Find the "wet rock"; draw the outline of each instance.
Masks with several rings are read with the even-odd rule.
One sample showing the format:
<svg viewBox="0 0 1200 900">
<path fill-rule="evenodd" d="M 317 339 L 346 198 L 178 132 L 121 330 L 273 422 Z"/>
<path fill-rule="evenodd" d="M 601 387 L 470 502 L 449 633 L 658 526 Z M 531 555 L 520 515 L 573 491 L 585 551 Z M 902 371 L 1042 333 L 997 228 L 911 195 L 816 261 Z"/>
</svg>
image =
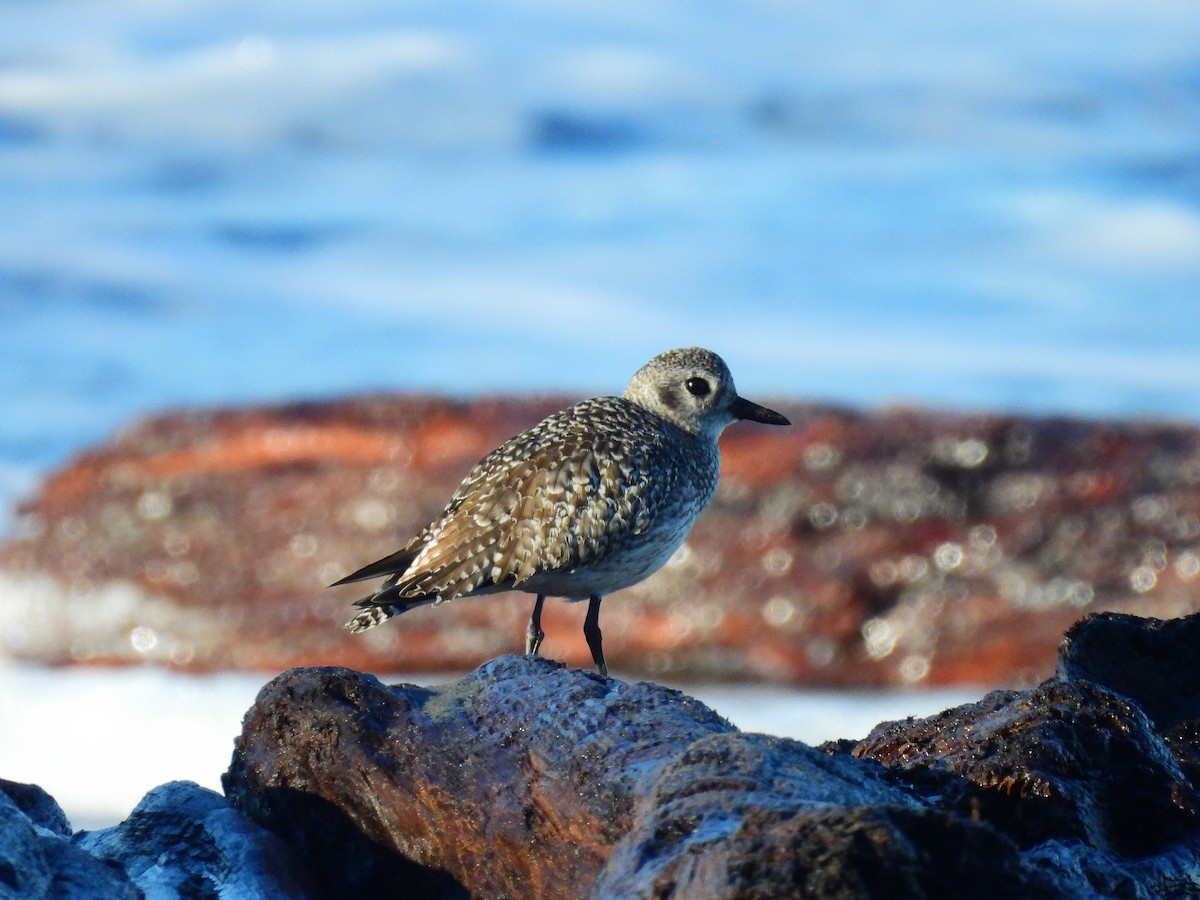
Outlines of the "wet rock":
<svg viewBox="0 0 1200 900">
<path fill-rule="evenodd" d="M 971 873 L 986 870 L 997 885 L 992 897 L 1032 897 L 1039 882 L 1023 869 L 1015 844 L 988 828 L 944 812 L 927 809 L 913 794 L 884 780 L 882 770 L 846 756 L 835 756 L 793 741 L 759 735 L 723 734 L 696 741 L 666 767 L 639 808 L 638 823 L 616 847 L 595 887 L 594 896 L 631 898 L 708 897 L 771 898 L 792 896 L 833 897 L 959 897 Z"/>
<path fill-rule="evenodd" d="M 1102 613 L 1085 617 L 1069 629 L 1059 649 L 1058 675 L 1065 679 L 1085 679 L 1104 686 L 1134 701 L 1149 717 L 1193 785 L 1200 785 L 1200 663 L 1195 648 L 1200 645 L 1200 615 L 1170 620 L 1151 619 L 1116 613 Z"/>
<path fill-rule="evenodd" d="M 93 900 L 98 897 L 120 900 L 140 900 L 142 894 L 120 867 L 108 865 L 73 845 L 61 831 L 65 818 L 55 802 L 37 786 L 5 782 L 0 794 L 0 898 L 20 898 L 51 897 L 66 900 Z"/>
<path fill-rule="evenodd" d="M 69 822 L 64 812 L 55 800 L 39 786 L 0 779 L 0 794 L 6 795 L 29 820 L 32 824 L 53 834 L 69 838 L 72 832 Z"/>
<path fill-rule="evenodd" d="M 1061 889 L 1070 884 L 1082 896 L 1154 898 L 1196 896 L 1200 889 L 1200 803 L 1194 719 L 1188 719 L 1192 686 L 1176 680 L 1185 677 L 1200 616 L 1169 622 L 1118 615 L 1098 615 L 1080 621 L 1062 642 L 1058 677 L 1027 691 L 995 691 L 979 701 L 926 718 L 880 724 L 861 743 L 842 742 L 829 748 L 883 764 L 890 779 L 929 799 L 933 806 L 995 829 L 1019 845 L 1026 867 L 1038 870 Z"/>
<path fill-rule="evenodd" d="M 1059 651 L 1058 676 L 1064 679 L 1084 679 L 1104 686 L 1136 702 L 1161 732 L 1167 732 L 1179 725 L 1200 719 L 1200 655 L 1195 651 L 1200 645 L 1200 616 L 1190 616 L 1166 621 L 1124 614 L 1102 613 L 1083 618 L 1067 631 Z"/>
<path fill-rule="evenodd" d="M 301 899 L 317 896 L 299 858 L 282 840 L 240 815 L 224 797 L 190 782 L 170 782 L 149 792 L 122 823 L 99 831 L 78 833 L 73 839 L 74 847 L 126 874 L 147 897 L 204 897 L 249 900 L 285 897 Z"/>
<path fill-rule="evenodd" d="M 362 896 L 381 895 L 404 883 L 420 896 L 497 896 L 576 897 L 586 895 L 615 842 L 632 828 L 634 805 L 655 771 L 684 747 L 703 735 L 732 731 L 730 724 L 697 701 L 657 685 L 610 681 L 545 660 L 505 657 L 487 664 L 457 683 L 431 689 L 406 684 L 390 689 L 371 676 L 341 668 L 293 670 L 278 677 L 263 689 L 246 719 L 223 787 L 239 810 L 279 834 L 308 861 L 323 891 Z"/>
<path fill-rule="evenodd" d="M 505 656 L 452 685 L 386 687 L 372 677 L 343 669 L 293 669 L 266 686 L 247 716 L 224 787 L 234 805 L 297 848 L 323 889 L 370 895 L 408 884 L 423 896 L 509 896 L 631 898 L 833 897 L 1136 898 L 1192 897 L 1200 886 L 1200 800 L 1183 761 L 1138 704 L 1092 680 L 1059 676 L 1029 690 L 1000 691 L 933 717 L 881 724 L 866 739 L 813 748 L 782 738 L 740 733 L 694 699 L 653 685 L 609 681 L 547 661 Z M 1168 667 L 1191 631 L 1182 624 L 1160 631 Z M 1148 671 L 1142 681 L 1146 698 L 1171 690 L 1167 680 Z M 1063 647 L 1082 647 L 1083 624 Z"/>
<path fill-rule="evenodd" d="M 609 680 L 550 661 L 508 656 L 492 661 L 458 682 L 434 687 L 382 684 L 375 677 L 343 668 L 295 669 L 269 682 L 247 714 L 224 785 L 228 799 L 189 783 L 170 783 L 150 792 L 122 825 L 74 836 L 55 801 L 35 786 L 0 782 L 0 897 L 333 897 L 338 896 L 684 898 L 809 896 L 841 898 L 1182 898 L 1200 893 L 1200 801 L 1184 745 L 1169 738 L 1195 723 L 1187 694 L 1175 697 L 1173 679 L 1186 673 L 1199 615 L 1179 622 L 1145 621 L 1126 616 L 1094 616 L 1073 627 L 1062 645 L 1058 676 L 1031 689 L 999 691 L 932 717 L 879 724 L 863 741 L 841 740 L 816 749 L 784 738 L 742 733 L 691 697 L 656 685 Z M 1136 700 L 1105 684 L 1127 684 Z"/>
<path fill-rule="evenodd" d="M 724 437 L 722 488 L 684 547 L 661 573 L 605 602 L 605 648 L 614 671 L 661 677 L 738 677 L 811 684 L 1036 683 L 1052 674 L 1059 636 L 1081 614 L 1105 610 L 1168 618 L 1200 609 L 1200 430 L 1186 426 L 890 411 L 863 413 L 816 405 L 777 404 L 797 425 L 787 429 L 730 428 Z M 300 664 L 336 664 L 377 671 L 462 671 L 521 646 L 531 599 L 515 593 L 416 610 L 361 636 L 342 631 L 359 586 L 327 590 L 324 585 L 394 548 L 438 511 L 467 469 L 488 450 L 570 399 L 456 401 L 411 395 L 168 415 L 148 420 L 52 474 L 25 507 L 18 532 L 0 551 L 0 653 L 48 662 L 151 662 L 192 669 L 250 668 L 273 671 Z M 546 608 L 546 655 L 587 666 L 581 607 L 553 602 Z"/>
<path fill-rule="evenodd" d="M 1076 893 L 1065 879 L 1058 884 L 1022 862 L 1016 846 L 991 829 L 944 813 L 905 806 L 854 807 L 838 805 L 806 807 L 789 812 L 753 806 L 738 818 L 736 827 L 688 845 L 681 851 L 663 841 L 663 834 L 646 834 L 633 851 L 640 859 L 613 858 L 592 896 L 607 898 L 742 898 L 746 900 L 773 900 L 780 897 L 817 897 L 831 900 L 887 897 L 891 900 L 973 897 L 982 900 L 1024 900 L 1031 897 L 1087 897 L 1085 892 Z"/>
<path fill-rule="evenodd" d="M 1053 839 L 1080 840 L 1089 846 L 1129 856 L 1148 855 L 1197 830 L 1200 800 L 1167 745 L 1141 710 L 1128 700 L 1091 682 L 1051 680 L 1030 691 L 997 691 L 979 701 L 924 719 L 882 724 L 852 750 L 855 756 L 888 765 L 890 774 L 921 790 L 936 789 L 940 806 L 991 823 L 1026 848 Z"/>
<path fill-rule="evenodd" d="M 0 782 L 0 898 L 60 898 L 74 900 L 198 897 L 275 900 L 280 897 L 303 899 L 317 896 L 299 859 L 279 838 L 244 818 L 220 795 L 188 782 L 173 782 L 151 790 L 122 824 L 98 831 L 73 833 L 59 805 L 41 787 L 5 781 Z"/>
</svg>

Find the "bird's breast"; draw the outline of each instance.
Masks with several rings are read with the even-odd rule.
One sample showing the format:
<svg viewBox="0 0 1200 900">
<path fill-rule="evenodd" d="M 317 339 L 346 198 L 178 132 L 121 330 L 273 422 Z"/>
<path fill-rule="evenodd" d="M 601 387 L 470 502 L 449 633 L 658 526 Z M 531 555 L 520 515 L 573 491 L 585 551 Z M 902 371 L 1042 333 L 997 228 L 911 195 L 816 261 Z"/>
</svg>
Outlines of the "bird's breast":
<svg viewBox="0 0 1200 900">
<path fill-rule="evenodd" d="M 519 586 L 522 590 L 579 600 L 597 594 L 604 595 L 639 583 L 663 566 L 684 541 L 701 508 L 694 510 L 679 509 L 675 515 L 656 517 L 647 529 L 637 536 L 612 547 L 605 552 L 592 555 L 587 560 L 569 568 L 539 572 Z"/>
</svg>

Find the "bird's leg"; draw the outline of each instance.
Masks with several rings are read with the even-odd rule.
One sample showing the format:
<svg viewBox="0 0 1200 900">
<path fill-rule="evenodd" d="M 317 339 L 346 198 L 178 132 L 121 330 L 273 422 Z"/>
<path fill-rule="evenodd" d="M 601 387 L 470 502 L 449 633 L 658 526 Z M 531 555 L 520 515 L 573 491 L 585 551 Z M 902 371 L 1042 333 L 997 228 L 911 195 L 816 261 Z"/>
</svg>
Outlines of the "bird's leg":
<svg viewBox="0 0 1200 900">
<path fill-rule="evenodd" d="M 602 643 L 602 635 L 598 621 L 600 605 L 602 599 L 601 595 L 595 594 L 589 598 L 589 605 L 583 627 L 584 635 L 599 673 L 603 678 L 608 679 L 608 671 L 603 652 Z"/>
<path fill-rule="evenodd" d="M 530 657 L 538 657 L 540 646 L 544 638 L 544 633 L 541 627 L 541 615 L 545 598 L 545 594 L 538 594 L 526 630 L 526 655 Z"/>
</svg>

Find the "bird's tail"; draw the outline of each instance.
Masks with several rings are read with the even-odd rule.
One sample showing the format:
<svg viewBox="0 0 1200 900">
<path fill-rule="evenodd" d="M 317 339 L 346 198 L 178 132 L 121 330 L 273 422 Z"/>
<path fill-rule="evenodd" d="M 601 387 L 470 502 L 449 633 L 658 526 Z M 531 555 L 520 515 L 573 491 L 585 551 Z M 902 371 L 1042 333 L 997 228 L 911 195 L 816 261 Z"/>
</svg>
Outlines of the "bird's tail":
<svg viewBox="0 0 1200 900">
<path fill-rule="evenodd" d="M 346 623 L 344 627 L 352 633 L 360 633 L 381 624 L 388 619 L 405 611 L 407 607 L 390 604 L 372 605 Z"/>
<path fill-rule="evenodd" d="M 381 624 L 391 618 L 414 608 L 436 602 L 436 596 L 421 596 L 413 598 L 404 598 L 398 597 L 400 586 L 393 585 L 357 601 L 354 605 L 364 610 L 343 626 L 352 633 L 360 633 Z"/>
</svg>

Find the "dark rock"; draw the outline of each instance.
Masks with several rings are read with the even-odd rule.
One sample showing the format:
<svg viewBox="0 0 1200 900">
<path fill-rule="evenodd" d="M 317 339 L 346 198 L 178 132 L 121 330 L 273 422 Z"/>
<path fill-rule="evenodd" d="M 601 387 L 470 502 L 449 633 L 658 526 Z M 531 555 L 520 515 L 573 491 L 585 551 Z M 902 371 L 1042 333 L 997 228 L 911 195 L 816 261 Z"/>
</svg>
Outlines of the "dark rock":
<svg viewBox="0 0 1200 900">
<path fill-rule="evenodd" d="M 317 897 L 300 859 L 280 838 L 246 819 L 222 796 L 189 782 L 171 782 L 148 792 L 126 820 L 116 826 L 92 832 L 80 832 L 72 839 L 75 847 L 125 873 L 149 897 L 236 898 L 240 900 Z"/>
<path fill-rule="evenodd" d="M 433 688 L 383 685 L 372 676 L 340 668 L 292 669 L 267 684 L 246 716 L 224 784 L 229 800 L 189 783 L 169 783 L 149 793 L 123 824 L 73 837 L 55 801 L 35 786 L 0 781 L 0 898 L 273 897 L 413 896 L 422 897 L 772 898 L 776 897 L 1180 900 L 1200 896 L 1200 800 L 1188 772 L 1196 727 L 1187 693 L 1172 700 L 1173 678 L 1186 675 L 1196 622 L 1161 623 L 1111 616 L 1083 621 L 1063 643 L 1059 677 L 1032 689 L 999 691 L 936 716 L 881 724 L 864 740 L 814 748 L 782 738 L 742 733 L 693 698 L 650 683 L 628 684 L 545 660 L 504 656 L 457 682 Z M 1105 684 L 1127 684 L 1139 703 Z"/>
<path fill-rule="evenodd" d="M 892 778 L 929 798 L 933 805 L 995 828 L 1021 845 L 1025 864 L 1060 886 L 1071 885 L 1083 896 L 1150 899 L 1200 896 L 1200 800 L 1195 789 L 1195 730 L 1190 744 L 1182 739 L 1190 722 L 1177 722 L 1192 686 L 1182 684 L 1182 696 L 1172 699 L 1184 668 L 1198 617 L 1169 624 L 1126 616 L 1100 616 L 1081 621 L 1063 641 L 1058 678 L 1029 691 L 998 691 L 977 702 L 925 719 L 882 724 L 854 748 L 832 747 L 883 763 Z M 1129 698 L 1106 688 L 1121 683 L 1159 716 L 1157 722 Z"/>
<path fill-rule="evenodd" d="M 782 897 L 811 897 L 826 900 L 961 898 L 967 896 L 981 900 L 1024 900 L 1031 897 L 1084 897 L 1088 894 L 1056 889 L 1053 881 L 1024 866 L 1015 845 L 988 827 L 938 811 L 901 806 L 806 805 L 790 810 L 752 805 L 729 829 L 711 829 L 704 838 L 677 848 L 659 835 L 638 833 L 648 840 L 633 850 L 640 858 L 615 857 L 596 887 L 594 896 L 608 898 L 738 898 L 742 900 L 771 900 Z"/>
<path fill-rule="evenodd" d="M 46 896 L 52 878 L 52 872 L 42 848 L 43 840 L 28 817 L 6 794 L 0 796 L 0 896 L 10 897 L 35 896 Z"/>
<path fill-rule="evenodd" d="M 72 830 L 69 821 L 58 803 L 45 791 L 39 786 L 0 779 L 0 793 L 6 795 L 29 820 L 33 824 L 59 836 L 70 837 Z"/>
<path fill-rule="evenodd" d="M 57 900 L 141 900 L 145 895 L 133 879 L 117 864 L 99 860 L 68 842 L 61 840 L 43 841 L 45 858 L 53 873 L 51 884 L 45 896 Z M 211 893 L 212 900 L 217 900 L 223 895 Z"/>
<path fill-rule="evenodd" d="M 1066 634 L 1059 651 L 1058 673 L 1060 678 L 1085 679 L 1102 685 L 1134 701 L 1152 720 L 1156 729 L 1177 759 L 1191 784 L 1200 786 L 1200 657 L 1195 650 L 1200 644 L 1200 614 L 1166 621 L 1114 613 L 1102 613 L 1088 616 L 1073 625 Z"/>
<path fill-rule="evenodd" d="M 487 664 L 458 683 L 430 689 L 405 684 L 391 689 L 371 676 L 341 668 L 287 671 L 266 686 L 246 718 L 224 786 L 232 802 L 249 816 L 279 834 L 309 862 L 322 889 L 350 895 L 378 895 L 404 883 L 420 896 L 496 896 L 577 897 L 586 895 L 613 846 L 632 826 L 634 805 L 657 769 L 700 736 L 734 730 L 726 721 L 695 700 L 657 685 L 621 683 L 545 660 L 505 657 Z"/>
<path fill-rule="evenodd" d="M 1160 732 L 1166 733 L 1180 725 L 1200 721 L 1200 614 L 1166 621 L 1114 613 L 1102 613 L 1088 616 L 1075 623 L 1066 633 L 1059 651 L 1058 676 L 1065 679 L 1084 679 L 1104 686 L 1134 701 L 1150 718 Z"/>
<path fill-rule="evenodd" d="M 1109 610 L 1168 618 L 1200 609 L 1200 429 L 1186 426 L 887 411 L 869 414 L 813 405 L 780 404 L 797 425 L 787 429 L 730 429 L 723 438 L 722 488 L 679 554 L 661 573 L 605 602 L 605 648 L 614 671 L 676 677 L 737 677 L 812 684 L 1035 683 L 1051 675 L 1061 633 L 1083 613 Z M 416 610 L 360 637 L 342 631 L 358 587 L 327 591 L 324 585 L 391 551 L 440 509 L 467 469 L 490 448 L 573 398 L 460 402 L 428 397 L 379 397 L 218 412 L 184 412 L 147 420 L 53 474 L 25 506 L 18 536 L 0 550 L 0 570 L 7 602 L 0 609 L 0 652 L 54 663 L 146 661 L 192 669 L 254 668 L 276 672 L 297 664 L 338 664 L 379 671 L 460 671 L 521 647 L 531 600 L 512 594 Z M 554 602 L 547 607 L 545 654 L 578 665 L 588 664 L 579 607 Z"/>
<path fill-rule="evenodd" d="M 597 897 L 726 897 L 753 898 L 800 897 L 959 897 L 972 872 L 985 870 L 996 887 L 987 897 L 1033 897 L 1038 879 L 1024 871 L 1016 845 L 993 830 L 947 813 L 928 809 L 911 793 L 884 780 L 881 769 L 845 756 L 831 755 L 796 742 L 762 735 L 724 734 L 698 740 L 662 770 L 651 793 L 640 803 L 638 823 L 616 847 L 594 890 Z"/>
<path fill-rule="evenodd" d="M 1195 896 L 1200 884 L 1200 800 L 1173 749 L 1138 705 L 1092 680 L 1062 678 L 1025 691 L 996 691 L 980 701 L 925 719 L 882 724 L 857 745 L 845 740 L 817 749 L 783 738 L 743 734 L 685 695 L 646 684 L 627 684 L 546 661 L 509 657 L 489 663 L 459 683 L 428 690 L 407 684 L 388 688 L 369 676 L 341 669 L 294 670 L 265 687 L 246 719 L 225 784 L 234 804 L 282 836 L 312 865 L 322 889 L 370 895 L 410 884 L 421 896 L 509 896 L 631 898 L 819 897 L 1170 898 Z M 1169 690 L 1168 683 L 1145 672 L 1145 690 Z M 1182 626 L 1170 632 L 1178 642 L 1191 634 Z M 1163 646 L 1168 666 L 1179 648 Z"/>
<path fill-rule="evenodd" d="M 1122 697 L 1086 681 L 1049 681 L 1030 691 L 996 691 L 979 701 L 923 719 L 881 724 L 853 749 L 854 756 L 883 763 L 894 776 L 925 792 L 936 787 L 939 805 L 989 823 L 1027 848 L 1052 839 L 1078 840 L 1096 848 L 1130 856 L 1148 855 L 1197 830 L 1200 801 L 1173 754 L 1138 707 Z"/>
<path fill-rule="evenodd" d="M 72 845 L 57 829 L 58 819 L 49 805 L 58 806 L 39 787 L 6 782 L 5 790 L 0 793 L 0 899 L 23 900 L 27 898 L 56 898 L 60 900 L 93 900 L 102 896 L 106 900 L 141 900 L 142 893 L 119 867 L 108 865 Z M 11 798 L 13 794 L 34 800 L 30 808 L 40 821 L 35 821 Z M 47 818 L 53 823 L 53 829 L 41 825 Z"/>
<path fill-rule="evenodd" d="M 58 898 L 62 900 L 139 900 L 143 897 L 235 898 L 243 900 L 316 897 L 302 863 L 278 837 L 247 820 L 219 795 L 188 782 L 173 782 L 150 791 L 123 823 L 108 829 L 73 834 L 59 805 L 38 786 L 0 781 L 0 898 Z"/>
</svg>

